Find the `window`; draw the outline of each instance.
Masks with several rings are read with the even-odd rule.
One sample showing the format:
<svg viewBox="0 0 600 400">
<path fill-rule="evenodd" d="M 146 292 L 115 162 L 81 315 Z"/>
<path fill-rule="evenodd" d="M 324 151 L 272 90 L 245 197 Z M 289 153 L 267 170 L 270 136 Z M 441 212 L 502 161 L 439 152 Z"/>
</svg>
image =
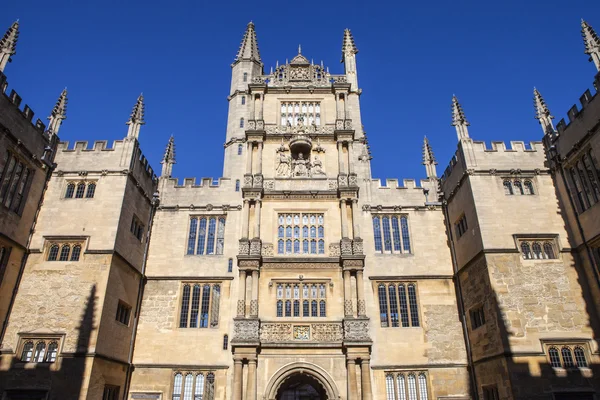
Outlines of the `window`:
<svg viewBox="0 0 600 400">
<path fill-rule="evenodd" d="M 228 267 L 227 271 L 231 273 L 233 268 L 233 259 L 230 258 L 228 261 Z"/>
<path fill-rule="evenodd" d="M 568 170 L 569 174 L 571 190 L 576 198 L 574 200 L 578 207 L 578 212 L 583 212 L 600 200 L 600 172 L 597 161 L 591 150 L 587 150 L 576 160 Z"/>
<path fill-rule="evenodd" d="M 188 240 L 187 254 L 190 255 L 223 255 L 225 226 L 226 221 L 225 216 L 199 216 L 197 217 L 192 217 L 190 221 L 190 226 Z"/>
<path fill-rule="evenodd" d="M 84 196 L 85 191 L 86 187 L 85 183 L 78 183 L 76 187 L 75 198 L 83 198 Z"/>
<path fill-rule="evenodd" d="M 243 146 L 244 145 L 240 144 L 239 143 L 237 153 L 238 155 L 242 155 L 243 150 Z"/>
<path fill-rule="evenodd" d="M 240 128 L 244 128 L 244 118 L 240 118 L 240 122 L 239 126 Z"/>
<path fill-rule="evenodd" d="M 64 197 L 66 199 L 70 199 L 77 198 L 75 199 L 88 198 L 93 198 L 95 194 L 96 186 L 97 186 L 96 182 L 69 182 L 66 187 Z"/>
<path fill-rule="evenodd" d="M 93 198 L 95 193 L 96 185 L 95 183 L 90 183 L 87 187 L 86 196 L 84 197 L 89 198 Z"/>
<path fill-rule="evenodd" d="M 248 74 L 249 73 L 245 72 L 243 74 L 243 82 L 247 82 Z"/>
<path fill-rule="evenodd" d="M 218 326 L 221 284 L 197 283 L 184 283 L 182 290 L 182 299 L 179 323 L 179 328 L 206 328 L 210 327 L 213 328 Z"/>
<path fill-rule="evenodd" d="M 381 327 L 420 327 L 417 298 L 416 287 L 415 283 L 399 283 L 391 282 L 389 283 L 378 283 L 378 289 L 380 316 L 380 323 Z"/>
<path fill-rule="evenodd" d="M 121 301 L 120 300 L 117 307 L 116 320 L 117 321 L 125 325 L 128 325 L 131 311 L 131 307 Z"/>
<path fill-rule="evenodd" d="M 321 282 L 281 282 L 276 284 L 276 317 L 301 317 L 300 304 L 302 304 L 302 317 L 326 317 L 326 284 Z"/>
<path fill-rule="evenodd" d="M 378 215 L 373 217 L 373 223 L 375 250 L 381 253 L 395 253 L 399 254 L 411 252 L 411 247 L 409 230 L 408 225 L 408 217 L 404 215 Z"/>
<path fill-rule="evenodd" d="M 504 180 L 503 182 L 504 190 L 506 195 L 512 195 L 514 194 L 511 181 L 509 180 Z"/>
<path fill-rule="evenodd" d="M 73 198 L 73 197 L 75 190 L 75 184 L 73 183 L 69 183 L 67 186 L 65 194 L 65 198 Z"/>
<path fill-rule="evenodd" d="M 555 240 L 548 239 L 544 240 L 520 240 L 520 248 L 523 259 L 529 260 L 557 259 L 557 253 L 555 250 Z"/>
<path fill-rule="evenodd" d="M 296 126 L 300 125 L 309 126 L 321 126 L 321 115 L 320 102 L 308 101 L 309 102 L 291 101 L 289 102 L 282 102 L 280 107 L 281 115 L 281 126 Z"/>
<path fill-rule="evenodd" d="M 82 249 L 82 245 L 80 242 L 70 243 L 61 243 L 50 243 L 48 250 L 46 261 L 69 261 L 76 262 L 80 260 L 81 253 Z"/>
<path fill-rule="evenodd" d="M 215 377 L 213 372 L 176 372 L 174 378 L 172 400 L 214 400 L 215 392 L 214 383 Z"/>
<path fill-rule="evenodd" d="M 483 400 L 499 400 L 500 396 L 499 398 L 498 390 L 496 385 L 485 385 L 487 386 L 482 386 L 483 398 Z"/>
<path fill-rule="evenodd" d="M 104 387 L 102 400 L 119 400 L 119 389 L 121 389 L 117 386 L 109 385 L 105 385 Z"/>
<path fill-rule="evenodd" d="M 241 96 L 241 105 L 245 105 L 246 103 L 246 98 L 245 96 Z"/>
<path fill-rule="evenodd" d="M 456 235 L 458 239 L 459 238 L 461 237 L 467 232 L 468 228 L 466 217 L 464 213 L 460 218 L 455 224 Z"/>
<path fill-rule="evenodd" d="M 130 228 L 130 232 L 141 242 L 143 238 L 144 228 L 144 226 L 140 221 L 138 217 L 134 215 L 132 218 L 132 220 Z"/>
<path fill-rule="evenodd" d="M 240 191 L 240 180 L 236 180 L 235 183 L 235 191 L 238 192 Z"/>
<path fill-rule="evenodd" d="M 26 164 L 21 161 L 11 152 L 5 153 L 4 168 L 0 170 L 0 204 L 11 211 L 20 215 L 24 204 L 24 200 L 27 196 L 28 186 L 30 178 L 32 174 L 32 169 L 28 168 Z"/>
<path fill-rule="evenodd" d="M 284 254 L 288 255 L 295 254 L 325 254 L 324 229 L 324 214 L 314 214 L 296 213 L 294 214 L 278 214 L 277 244 L 278 254 Z"/>
<path fill-rule="evenodd" d="M 505 195 L 534 195 L 535 193 L 533 184 L 531 179 L 513 179 L 505 178 L 503 182 L 504 191 Z"/>
<path fill-rule="evenodd" d="M 548 356 L 550 364 L 553 368 L 562 368 L 566 369 L 581 368 L 588 368 L 588 363 L 584 346 L 580 345 L 570 346 L 572 345 L 551 345 L 548 349 Z"/>
<path fill-rule="evenodd" d="M 480 306 L 470 310 L 471 325 L 472 329 L 473 330 L 477 329 L 485 324 L 485 317 L 484 313 L 483 306 Z"/>
<path fill-rule="evenodd" d="M 20 361 L 24 362 L 45 363 L 53 363 L 56 361 L 58 350 L 58 338 L 47 338 L 41 339 L 35 338 L 37 339 L 22 339 L 21 352 Z"/>
<path fill-rule="evenodd" d="M 226 333 L 223 337 L 223 350 L 227 350 L 228 348 L 228 336 Z"/>
<path fill-rule="evenodd" d="M 0 246 L 0 283 L 2 282 L 3 276 L 6 270 L 8 263 L 12 247 Z"/>
<path fill-rule="evenodd" d="M 427 376 L 425 372 L 404 372 L 390 372 L 386 373 L 386 400 L 428 400 L 428 389 Z"/>
</svg>

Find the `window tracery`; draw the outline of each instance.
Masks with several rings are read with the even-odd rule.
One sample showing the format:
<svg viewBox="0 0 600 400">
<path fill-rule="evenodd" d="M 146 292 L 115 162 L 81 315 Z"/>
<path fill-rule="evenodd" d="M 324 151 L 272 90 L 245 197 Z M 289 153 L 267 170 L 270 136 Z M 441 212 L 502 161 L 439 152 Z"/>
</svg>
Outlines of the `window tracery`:
<svg viewBox="0 0 600 400">
<path fill-rule="evenodd" d="M 215 388 L 214 389 L 215 378 L 215 374 L 211 372 L 185 371 L 178 371 L 174 373 L 173 384 L 172 400 L 214 400 Z"/>
<path fill-rule="evenodd" d="M 319 282 L 310 283 L 304 282 L 291 283 L 289 282 L 281 282 L 276 284 L 276 317 L 326 317 L 326 284 Z M 300 311 L 300 304 L 302 304 L 302 314 Z"/>
<path fill-rule="evenodd" d="M 428 378 L 426 372 L 400 371 L 402 372 L 386 372 L 386 400 L 428 400 Z"/>
<path fill-rule="evenodd" d="M 181 307 L 179 315 L 179 327 L 182 328 L 213 328 L 218 326 L 220 302 L 221 285 L 217 283 L 212 284 L 195 282 L 197 283 L 185 283 L 182 288 L 182 294 Z"/>
<path fill-rule="evenodd" d="M 278 254 L 294 255 L 305 254 L 325 254 L 324 229 L 324 214 L 315 214 L 297 213 L 289 214 L 278 214 L 277 243 Z"/>
<path fill-rule="evenodd" d="M 566 369 L 579 368 L 588 368 L 588 363 L 585 348 L 581 345 L 550 345 L 548 348 L 548 356 L 550 364 L 553 368 L 562 368 Z"/>
<path fill-rule="evenodd" d="M 553 259 L 557 259 L 557 253 L 555 250 L 555 241 L 550 239 L 541 239 L 537 240 L 520 240 L 520 249 L 523 259 L 528 260 L 536 260 Z"/>
<path fill-rule="evenodd" d="M 24 198 L 26 198 L 29 184 L 30 176 L 32 176 L 32 170 L 22 161 L 9 151 L 5 155 L 4 169 L 0 168 L 0 204 L 11 211 L 20 215 L 22 211 L 22 207 L 24 203 Z"/>
<path fill-rule="evenodd" d="M 82 242 L 49 242 L 47 254 L 46 259 L 48 261 L 67 261 L 76 262 L 80 260 L 82 246 Z"/>
<path fill-rule="evenodd" d="M 280 106 L 280 125 L 283 126 L 321 126 L 321 106 L 319 101 L 291 101 L 289 102 L 282 102 Z"/>
<path fill-rule="evenodd" d="M 407 215 L 377 215 L 372 217 L 375 247 L 376 252 L 385 253 L 401 254 L 406 253 L 411 253 L 411 246 L 408 219 Z"/>
<path fill-rule="evenodd" d="M 68 182 L 66 186 L 64 197 L 66 199 L 77 199 L 88 198 L 86 199 L 94 198 L 97 185 L 96 182 L 85 181 L 87 182 Z"/>
<path fill-rule="evenodd" d="M 214 254 L 219 255 L 223 255 L 226 217 L 222 215 L 217 215 L 213 216 L 204 216 L 192 217 L 190 220 L 190 226 L 188 236 L 187 255 L 210 255 Z"/>
<path fill-rule="evenodd" d="M 378 284 L 377 294 L 378 293 L 380 313 L 380 327 L 419 327 L 420 325 L 416 287 L 415 283 L 391 282 L 382 282 Z"/>
<path fill-rule="evenodd" d="M 20 351 L 20 362 L 47 363 L 53 363 L 56 361 L 58 352 L 59 342 L 59 338 L 21 338 Z"/>
</svg>

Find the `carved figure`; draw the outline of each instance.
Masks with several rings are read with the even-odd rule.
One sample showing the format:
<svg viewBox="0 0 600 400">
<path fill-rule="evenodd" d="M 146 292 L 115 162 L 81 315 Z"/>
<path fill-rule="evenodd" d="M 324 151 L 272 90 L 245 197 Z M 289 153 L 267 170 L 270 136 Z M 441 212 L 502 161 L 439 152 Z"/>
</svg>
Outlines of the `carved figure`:
<svg viewBox="0 0 600 400">
<path fill-rule="evenodd" d="M 294 160 L 293 164 L 294 168 L 294 170 L 293 175 L 299 177 L 307 177 L 309 174 L 309 161 L 305 159 L 302 153 L 298 153 L 298 159 Z"/>
<path fill-rule="evenodd" d="M 279 163 L 276 170 L 277 176 L 289 176 L 290 172 L 290 158 L 283 152 L 279 152 Z"/>
<path fill-rule="evenodd" d="M 322 161 L 317 157 L 319 156 L 315 156 L 313 161 L 312 166 L 311 172 L 313 176 L 321 175 L 325 175 L 325 171 L 323 170 Z"/>
</svg>

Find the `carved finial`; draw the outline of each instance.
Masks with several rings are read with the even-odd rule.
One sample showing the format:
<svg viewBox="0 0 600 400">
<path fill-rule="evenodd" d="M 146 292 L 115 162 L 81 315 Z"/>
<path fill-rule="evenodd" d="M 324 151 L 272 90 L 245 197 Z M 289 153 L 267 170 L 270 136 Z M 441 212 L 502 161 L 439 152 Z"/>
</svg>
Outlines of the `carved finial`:
<svg viewBox="0 0 600 400">
<path fill-rule="evenodd" d="M 458 101 L 457 97 L 453 94 L 452 103 L 452 126 L 456 127 L 457 135 L 459 140 L 469 138 L 468 127 L 470 125 L 466 118 L 462 107 Z"/>
<path fill-rule="evenodd" d="M 67 104 L 68 100 L 67 95 L 67 89 L 65 88 L 61 93 L 56 103 L 51 112 L 50 116 L 48 117 L 49 123 L 47 132 L 51 135 L 57 135 L 63 120 L 66 119 Z"/>
<path fill-rule="evenodd" d="M 594 62 L 595 65 L 598 71 L 600 71 L 600 39 L 594 30 L 587 22 L 582 19 L 581 21 L 582 31 L 582 35 L 584 42 L 585 46 L 585 50 L 584 52 L 590 56 L 590 61 Z"/>
<path fill-rule="evenodd" d="M 245 33 L 242 40 L 241 45 L 236 56 L 234 63 L 244 60 L 249 61 L 255 61 L 261 63 L 260 53 L 259 52 L 256 34 L 255 29 L 253 22 L 250 22 L 247 26 Z"/>
<path fill-rule="evenodd" d="M 431 147 L 429 141 L 425 135 L 423 146 L 423 164 L 426 168 L 427 178 L 433 178 L 437 177 L 436 167 L 437 163 Z"/>
<path fill-rule="evenodd" d="M 133 108 L 130 118 L 126 123 L 129 127 L 127 137 L 133 137 L 138 138 L 141 125 L 145 125 L 144 117 L 144 113 L 145 109 L 144 100 L 143 94 L 140 94 Z"/>
<path fill-rule="evenodd" d="M 357 54 L 358 52 L 352 35 L 350 29 L 345 29 L 344 34 L 342 49 L 342 57 L 341 62 L 344 63 L 347 56 Z"/>
<path fill-rule="evenodd" d="M 172 166 L 176 163 L 175 158 L 175 146 L 174 139 L 173 135 L 171 135 L 167 145 L 165 151 L 163 158 L 161 162 L 162 166 L 162 170 L 161 177 L 171 177 L 172 173 Z"/>
<path fill-rule="evenodd" d="M 19 22 L 17 19 L 11 26 L 0 40 L 0 72 L 3 72 L 5 68 L 7 63 L 11 61 L 11 56 L 16 55 L 16 46 L 19 34 Z"/>
<path fill-rule="evenodd" d="M 547 106 L 545 101 L 539 91 L 534 87 L 534 106 L 536 113 L 535 117 L 539 122 L 542 127 L 544 134 L 552 134 L 555 130 L 552 121 L 555 118 L 551 114 Z"/>
</svg>

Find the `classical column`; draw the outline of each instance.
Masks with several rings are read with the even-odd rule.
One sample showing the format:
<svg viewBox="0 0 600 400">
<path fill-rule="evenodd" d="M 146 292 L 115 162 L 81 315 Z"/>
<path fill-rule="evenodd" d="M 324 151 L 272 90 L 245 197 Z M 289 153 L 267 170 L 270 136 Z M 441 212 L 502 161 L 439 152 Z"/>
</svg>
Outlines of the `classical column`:
<svg viewBox="0 0 600 400">
<path fill-rule="evenodd" d="M 241 358 L 234 358 L 234 372 L 233 393 L 233 397 L 232 395 L 233 400 L 242 400 L 242 375 L 243 367 Z"/>
<path fill-rule="evenodd" d="M 248 373 L 247 378 L 248 380 L 246 390 L 246 400 L 257 400 L 256 385 L 256 374 L 257 360 L 253 359 L 248 359 Z"/>
<path fill-rule="evenodd" d="M 360 229 L 359 214 L 360 212 L 358 208 L 358 199 L 354 198 L 356 199 L 352 199 L 352 219 L 353 235 L 354 239 L 360 238 Z"/>
<path fill-rule="evenodd" d="M 347 200 L 344 199 L 340 200 L 340 209 L 342 236 L 342 238 L 348 238 L 348 227 L 347 216 L 346 201 Z"/>
<path fill-rule="evenodd" d="M 358 393 L 356 373 L 356 363 L 354 359 L 347 359 L 348 386 L 348 391 L 347 400 L 358 400 Z"/>
<path fill-rule="evenodd" d="M 366 311 L 364 295 L 363 272 L 363 270 L 357 270 L 356 273 L 357 300 L 357 312 L 358 316 L 366 316 Z"/>
<path fill-rule="evenodd" d="M 344 308 L 346 316 L 352 316 L 353 314 L 352 300 L 351 289 L 351 275 L 350 270 L 346 270 L 343 272 L 344 280 Z"/>
<path fill-rule="evenodd" d="M 246 282 L 246 271 L 244 270 L 240 270 L 239 290 L 238 305 L 237 313 L 238 317 L 243 317 L 245 316 L 245 312 Z"/>
<path fill-rule="evenodd" d="M 255 209 L 254 216 L 255 220 L 254 237 L 256 238 L 260 238 L 260 228 L 261 210 L 262 202 L 260 199 L 256 199 L 255 202 Z"/>
<path fill-rule="evenodd" d="M 258 152 L 257 153 L 257 167 L 256 165 L 257 174 L 262 174 L 262 166 L 263 146 L 263 142 L 258 142 L 257 145 Z"/>
<path fill-rule="evenodd" d="M 242 219 L 242 238 L 248 239 L 249 237 L 249 202 L 248 198 L 243 200 Z"/>
<path fill-rule="evenodd" d="M 253 142 L 248 141 L 247 144 L 247 150 L 246 169 L 246 174 L 248 174 L 252 175 L 252 168 L 253 148 Z"/>
<path fill-rule="evenodd" d="M 337 142 L 338 154 L 338 160 L 339 174 L 341 174 L 345 173 L 343 158 L 343 142 Z"/>
<path fill-rule="evenodd" d="M 361 364 L 361 380 L 362 400 L 372 400 L 371 380 L 370 377 L 370 361 L 367 357 L 366 359 L 362 359 Z"/>
<path fill-rule="evenodd" d="M 258 270 L 253 270 L 252 273 L 252 286 L 251 291 L 252 291 L 251 295 L 250 314 L 251 317 L 257 317 L 258 315 L 258 277 L 259 273 Z"/>
</svg>

